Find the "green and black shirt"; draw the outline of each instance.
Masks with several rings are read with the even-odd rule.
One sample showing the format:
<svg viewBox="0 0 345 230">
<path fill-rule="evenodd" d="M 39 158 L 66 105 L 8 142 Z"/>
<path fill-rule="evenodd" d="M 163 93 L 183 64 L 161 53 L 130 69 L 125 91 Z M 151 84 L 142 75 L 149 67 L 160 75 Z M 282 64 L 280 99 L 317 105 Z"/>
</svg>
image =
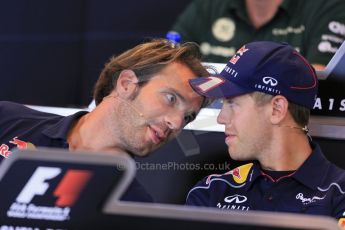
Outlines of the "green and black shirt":
<svg viewBox="0 0 345 230">
<path fill-rule="evenodd" d="M 259 29 L 255 29 L 251 24 L 247 13 L 244 0 L 194 0 L 179 17 L 172 29 L 178 32 L 182 37 L 182 41 L 193 41 L 198 43 L 204 56 L 203 61 L 225 63 L 243 44 L 258 40 L 263 40 L 281 42 L 286 42 L 294 47 L 312 63 L 322 64 L 326 65 L 345 39 L 345 0 L 285 0 L 279 8 L 276 14 L 271 21 Z"/>
</svg>

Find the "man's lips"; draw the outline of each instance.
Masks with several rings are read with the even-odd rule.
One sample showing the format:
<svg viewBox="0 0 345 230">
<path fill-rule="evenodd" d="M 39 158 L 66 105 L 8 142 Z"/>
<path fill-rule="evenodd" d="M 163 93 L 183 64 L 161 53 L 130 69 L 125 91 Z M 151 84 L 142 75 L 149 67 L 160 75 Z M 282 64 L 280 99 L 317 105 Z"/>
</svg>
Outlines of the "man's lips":
<svg viewBox="0 0 345 230">
<path fill-rule="evenodd" d="M 230 143 L 236 136 L 236 135 L 229 133 L 225 133 L 225 143 Z"/>
<path fill-rule="evenodd" d="M 158 144 L 166 139 L 167 137 L 164 133 L 163 131 L 158 128 L 152 127 L 150 127 L 151 138 L 154 143 L 157 144 Z"/>
</svg>

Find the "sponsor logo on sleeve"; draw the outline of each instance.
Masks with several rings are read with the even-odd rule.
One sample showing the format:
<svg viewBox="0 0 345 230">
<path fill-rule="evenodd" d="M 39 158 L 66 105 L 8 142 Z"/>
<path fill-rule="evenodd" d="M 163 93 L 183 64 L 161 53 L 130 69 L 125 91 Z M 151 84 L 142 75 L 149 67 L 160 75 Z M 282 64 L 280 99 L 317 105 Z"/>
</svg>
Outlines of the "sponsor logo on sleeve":
<svg viewBox="0 0 345 230">
<path fill-rule="evenodd" d="M 224 198 L 224 202 L 222 204 L 221 202 L 217 203 L 217 207 L 221 209 L 225 209 L 238 210 L 247 211 L 249 210 L 249 206 L 244 205 L 247 200 L 248 200 L 246 196 L 237 194 L 233 194 L 235 195 L 231 195 Z"/>
<path fill-rule="evenodd" d="M 239 184 L 244 183 L 246 181 L 251 168 L 253 165 L 254 164 L 250 163 L 241 166 L 233 170 L 232 175 L 233 175 L 233 179 Z"/>
<path fill-rule="evenodd" d="M 345 218 L 340 218 L 338 222 L 338 224 L 341 228 L 345 229 Z"/>
<path fill-rule="evenodd" d="M 35 147 L 32 143 L 23 141 L 19 139 L 17 138 L 19 137 L 15 137 L 10 141 L 8 142 L 14 145 L 19 149 L 34 149 Z"/>
<path fill-rule="evenodd" d="M 337 46 L 332 46 L 332 44 L 330 42 L 326 41 L 321 41 L 318 45 L 318 50 L 323 53 L 327 52 L 332 53 L 337 53 L 335 52 L 339 49 L 338 48 Z"/>
<path fill-rule="evenodd" d="M 339 34 L 340 35 L 345 36 L 345 25 L 339 22 L 335 21 L 331 21 L 328 25 L 329 30 L 333 33 L 335 34 Z"/>
<path fill-rule="evenodd" d="M 213 174 L 207 177 L 206 184 L 209 184 L 211 181 L 213 177 L 219 177 L 225 175 L 232 175 L 235 182 L 239 184 L 241 184 L 245 182 L 246 181 L 251 168 L 253 165 L 253 163 L 249 163 L 236 168 L 224 174 Z"/>
<path fill-rule="evenodd" d="M 8 142 L 13 145 L 19 149 L 35 149 L 35 147 L 32 143 L 23 141 L 19 139 L 17 138 L 19 137 L 14 137 L 13 139 Z M 10 150 L 10 147 L 6 144 L 1 144 L 0 147 L 0 155 L 4 157 L 4 158 L 8 158 L 12 153 Z"/>
<path fill-rule="evenodd" d="M 236 195 L 233 195 L 225 197 L 224 201 L 228 203 L 234 203 L 239 204 L 244 202 L 247 201 L 247 197 L 242 195 L 234 194 Z"/>
<path fill-rule="evenodd" d="M 1 144 L 0 147 L 0 155 L 5 158 L 7 158 L 13 153 L 9 150 L 9 146 L 5 144 Z"/>
</svg>

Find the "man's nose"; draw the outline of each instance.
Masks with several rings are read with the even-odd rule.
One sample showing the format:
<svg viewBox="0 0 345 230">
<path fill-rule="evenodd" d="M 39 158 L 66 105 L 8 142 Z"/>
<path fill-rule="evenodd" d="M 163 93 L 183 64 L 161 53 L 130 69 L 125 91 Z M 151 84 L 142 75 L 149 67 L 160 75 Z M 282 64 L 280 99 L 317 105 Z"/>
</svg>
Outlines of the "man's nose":
<svg viewBox="0 0 345 230">
<path fill-rule="evenodd" d="M 165 120 L 167 125 L 170 130 L 178 131 L 182 129 L 184 125 L 184 114 L 181 112 L 174 112 L 176 113 L 171 113 L 168 115 L 167 115 Z"/>
<path fill-rule="evenodd" d="M 227 113 L 226 112 L 223 107 L 217 117 L 217 123 L 225 125 L 226 123 L 229 119 L 229 114 Z"/>
</svg>

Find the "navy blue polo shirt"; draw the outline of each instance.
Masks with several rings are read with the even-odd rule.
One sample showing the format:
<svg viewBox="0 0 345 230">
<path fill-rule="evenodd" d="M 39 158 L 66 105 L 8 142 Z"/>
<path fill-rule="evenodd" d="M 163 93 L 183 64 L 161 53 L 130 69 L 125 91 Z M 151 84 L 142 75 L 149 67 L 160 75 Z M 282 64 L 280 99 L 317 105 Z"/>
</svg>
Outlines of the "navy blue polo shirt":
<svg viewBox="0 0 345 230">
<path fill-rule="evenodd" d="M 0 162 L 4 159 L 12 155 L 11 149 L 15 147 L 22 148 L 49 147 L 60 148 L 64 148 L 68 149 L 67 136 L 69 131 L 72 126 L 79 118 L 88 113 L 87 111 L 81 111 L 66 117 L 54 114 L 47 113 L 31 109 L 23 105 L 11 102 L 4 101 L 0 101 Z M 153 201 L 152 197 L 149 195 L 138 181 L 134 179 L 131 185 L 121 199 L 123 200 L 149 202 Z"/>
<path fill-rule="evenodd" d="M 319 146 L 315 143 L 311 143 L 313 149 L 312 153 L 297 171 L 279 178 L 275 179 L 264 173 L 257 162 L 246 164 L 232 170 L 224 174 L 216 174 L 206 177 L 190 190 L 186 203 L 188 205 L 214 207 L 221 209 L 243 210 L 244 211 L 253 210 L 274 211 L 313 214 L 331 216 L 339 219 L 344 217 L 345 205 L 345 171 L 330 163 L 324 156 Z"/>
<path fill-rule="evenodd" d="M 7 145 L 11 149 L 14 147 L 22 147 L 17 145 L 18 141 L 17 140 L 28 143 L 28 147 L 32 147 L 36 146 L 45 147 L 68 148 L 67 135 L 70 128 L 79 118 L 87 113 L 87 111 L 81 111 L 66 117 L 54 114 L 47 113 L 34 110 L 20 104 L 9 102 L 0 102 L 0 145 Z"/>
</svg>

